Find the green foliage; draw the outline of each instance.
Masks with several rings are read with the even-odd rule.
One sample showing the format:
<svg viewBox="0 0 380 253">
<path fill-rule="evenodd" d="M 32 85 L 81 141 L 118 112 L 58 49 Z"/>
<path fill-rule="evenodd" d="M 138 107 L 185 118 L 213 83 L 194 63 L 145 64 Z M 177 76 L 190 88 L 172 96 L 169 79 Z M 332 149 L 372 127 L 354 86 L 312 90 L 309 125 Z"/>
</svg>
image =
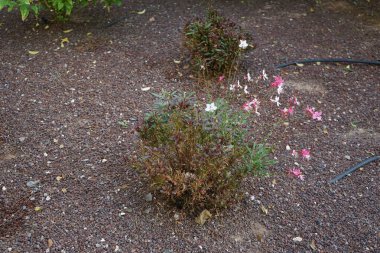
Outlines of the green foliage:
<svg viewBox="0 0 380 253">
<path fill-rule="evenodd" d="M 21 18 L 24 22 L 30 13 L 34 14 L 37 18 L 41 10 L 48 10 L 54 13 L 58 19 L 65 19 L 71 15 L 73 9 L 78 6 L 86 6 L 90 3 L 95 4 L 99 3 L 108 8 L 112 5 L 121 5 L 123 0 L 97 0 L 93 1 L 85 0 L 0 0 L 0 12 L 3 8 L 7 8 L 9 12 L 16 8 L 20 10 Z"/>
<path fill-rule="evenodd" d="M 158 98 L 153 111 L 146 116 L 144 121 L 137 129 L 141 139 L 141 148 L 136 165 L 150 181 L 153 188 L 173 204 L 190 212 L 206 209 L 210 210 L 226 207 L 236 199 L 237 193 L 241 180 L 248 174 L 255 174 L 258 170 L 262 170 L 271 163 L 268 157 L 268 149 L 261 145 L 247 144 L 247 132 L 244 126 L 248 114 L 241 112 L 234 112 L 224 100 L 216 100 L 216 111 L 205 111 L 204 106 L 197 103 L 192 94 L 164 93 L 154 95 Z"/>
<path fill-rule="evenodd" d="M 229 76 L 236 71 L 242 50 L 239 46 L 240 40 L 247 40 L 249 36 L 243 33 L 240 27 L 229 20 L 221 16 L 215 11 L 209 11 L 206 20 L 195 19 L 184 26 L 184 45 L 188 48 L 191 53 L 192 63 L 194 67 L 194 70 L 200 77 L 209 78 L 215 77 L 221 75 Z"/>
</svg>

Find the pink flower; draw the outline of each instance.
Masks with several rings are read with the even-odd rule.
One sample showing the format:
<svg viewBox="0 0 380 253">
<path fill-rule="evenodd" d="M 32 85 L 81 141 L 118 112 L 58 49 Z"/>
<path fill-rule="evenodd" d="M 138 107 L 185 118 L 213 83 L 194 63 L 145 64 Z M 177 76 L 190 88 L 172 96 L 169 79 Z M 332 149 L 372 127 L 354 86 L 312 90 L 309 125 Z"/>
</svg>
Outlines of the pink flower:
<svg viewBox="0 0 380 253">
<path fill-rule="evenodd" d="M 291 99 L 290 97 L 289 103 L 291 106 L 295 106 L 300 104 L 298 100 L 294 95 Z"/>
<path fill-rule="evenodd" d="M 259 115 L 261 114 L 258 112 L 258 108 L 260 103 L 256 98 L 251 101 L 249 101 L 243 104 L 243 110 L 247 111 L 248 112 L 254 109 L 256 114 Z"/>
<path fill-rule="evenodd" d="M 302 157 L 303 158 L 307 160 L 310 160 L 310 156 L 311 158 L 310 154 L 310 150 L 306 149 L 302 149 L 300 152 Z"/>
<path fill-rule="evenodd" d="M 280 111 L 282 115 L 282 116 L 287 117 L 290 115 L 293 115 L 294 113 L 294 108 L 292 107 L 288 107 L 290 108 L 285 108 L 281 110 Z"/>
<path fill-rule="evenodd" d="M 301 169 L 297 168 L 291 168 L 290 170 L 289 168 L 288 174 L 291 176 L 293 176 L 301 180 L 302 182 L 304 179 L 304 175 L 302 173 Z"/>
<path fill-rule="evenodd" d="M 225 77 L 226 76 L 222 75 L 218 77 L 218 81 L 221 82 L 223 82 L 225 78 Z"/>
<path fill-rule="evenodd" d="M 274 75 L 275 81 L 271 83 L 272 88 L 273 87 L 277 87 L 277 88 L 283 85 L 284 83 L 284 81 L 281 76 L 275 76 Z"/>
<path fill-rule="evenodd" d="M 308 115 L 313 119 L 318 121 L 322 121 L 322 112 L 320 111 L 315 111 L 315 108 L 313 107 L 307 106 L 306 110 L 305 110 Z"/>
<path fill-rule="evenodd" d="M 318 111 L 317 111 L 313 113 L 312 118 L 313 119 L 317 120 L 318 121 L 322 121 L 322 112 Z"/>
<path fill-rule="evenodd" d="M 243 104 L 243 110 L 247 111 L 248 112 L 252 110 L 253 109 L 251 105 L 250 106 L 249 102 L 247 102 Z"/>
<path fill-rule="evenodd" d="M 313 107 L 307 106 L 305 110 L 308 115 L 311 116 L 314 114 L 315 108 Z"/>
</svg>

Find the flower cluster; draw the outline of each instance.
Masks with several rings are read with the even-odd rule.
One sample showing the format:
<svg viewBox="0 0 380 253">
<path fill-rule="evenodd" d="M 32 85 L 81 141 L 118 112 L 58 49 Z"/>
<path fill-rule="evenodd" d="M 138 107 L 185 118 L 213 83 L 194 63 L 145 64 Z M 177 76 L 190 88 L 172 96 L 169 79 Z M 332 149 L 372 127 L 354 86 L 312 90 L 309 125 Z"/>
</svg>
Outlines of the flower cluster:
<svg viewBox="0 0 380 253">
<path fill-rule="evenodd" d="M 293 150 L 292 151 L 291 155 L 296 158 L 298 158 L 300 156 L 305 160 L 310 160 L 311 156 L 310 154 L 310 150 L 306 149 L 303 149 L 299 151 Z"/>
<path fill-rule="evenodd" d="M 313 107 L 307 106 L 306 110 L 305 110 L 307 115 L 309 115 L 313 120 L 322 121 L 322 112 L 320 111 L 315 111 L 315 108 Z"/>
<path fill-rule="evenodd" d="M 251 101 L 249 101 L 243 104 L 243 110 L 249 112 L 253 110 L 255 110 L 255 113 L 258 115 L 260 115 L 259 111 L 258 113 L 258 108 L 260 103 L 256 98 Z"/>
<path fill-rule="evenodd" d="M 292 168 L 290 169 L 289 169 L 288 173 L 289 175 L 297 178 L 301 180 L 302 181 L 304 181 L 305 178 L 303 174 L 302 173 L 301 169 L 297 168 Z"/>
<path fill-rule="evenodd" d="M 274 76 L 275 80 L 271 83 L 271 87 L 273 87 L 277 88 L 277 92 L 280 96 L 281 93 L 283 93 L 283 89 L 284 81 L 281 76 Z"/>
<path fill-rule="evenodd" d="M 305 160 L 310 160 L 311 157 L 309 149 L 302 149 L 298 151 L 297 151 L 293 149 L 291 153 L 292 156 L 296 158 L 301 157 Z M 288 172 L 289 175 L 297 178 L 303 181 L 305 178 L 301 170 L 301 168 L 294 167 L 289 169 Z M 291 150 L 290 146 L 286 145 L 286 150 Z"/>
</svg>

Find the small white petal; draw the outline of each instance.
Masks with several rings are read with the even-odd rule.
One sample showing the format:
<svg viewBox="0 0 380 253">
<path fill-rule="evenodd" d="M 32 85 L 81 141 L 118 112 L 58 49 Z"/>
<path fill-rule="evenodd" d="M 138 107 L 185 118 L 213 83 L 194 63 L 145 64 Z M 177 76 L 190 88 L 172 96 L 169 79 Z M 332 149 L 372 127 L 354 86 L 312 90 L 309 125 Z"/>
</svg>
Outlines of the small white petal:
<svg viewBox="0 0 380 253">
<path fill-rule="evenodd" d="M 152 88 L 150 87 L 142 87 L 141 90 L 144 91 L 148 91 Z"/>
<path fill-rule="evenodd" d="M 247 94 L 249 94 L 248 90 L 248 86 L 246 84 L 244 88 L 244 93 Z"/>
</svg>

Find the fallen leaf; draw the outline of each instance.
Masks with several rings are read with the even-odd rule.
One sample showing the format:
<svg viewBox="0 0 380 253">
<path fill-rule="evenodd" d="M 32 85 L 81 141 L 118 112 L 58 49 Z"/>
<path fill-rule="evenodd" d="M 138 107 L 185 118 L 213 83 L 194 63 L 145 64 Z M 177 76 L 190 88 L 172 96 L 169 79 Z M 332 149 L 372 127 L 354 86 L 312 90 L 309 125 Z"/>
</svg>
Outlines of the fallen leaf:
<svg viewBox="0 0 380 253">
<path fill-rule="evenodd" d="M 64 194 L 65 192 L 66 194 L 67 190 L 66 188 L 62 188 L 61 190 Z"/>
<path fill-rule="evenodd" d="M 316 62 L 316 63 L 318 66 L 321 65 L 321 62 Z"/>
<path fill-rule="evenodd" d="M 268 210 L 264 205 L 260 205 L 260 208 L 263 213 L 267 215 L 268 214 Z"/>
<path fill-rule="evenodd" d="M 200 214 L 195 220 L 195 222 L 201 225 L 205 225 L 204 224 L 208 219 L 212 217 L 211 213 L 206 209 L 204 210 L 200 213 Z"/>
<path fill-rule="evenodd" d="M 42 207 L 38 206 L 37 206 L 33 209 L 37 212 L 38 212 L 42 210 Z"/>
<path fill-rule="evenodd" d="M 141 90 L 144 91 L 148 91 L 152 88 L 150 87 L 142 87 Z"/>
<path fill-rule="evenodd" d="M 31 55 L 35 55 L 39 53 L 39 51 L 29 51 L 27 52 Z"/>
<path fill-rule="evenodd" d="M 125 128 L 128 128 L 129 126 L 128 121 L 124 120 L 119 120 L 117 123 L 121 126 Z"/>
<path fill-rule="evenodd" d="M 73 29 L 67 29 L 69 30 L 64 30 L 63 33 L 69 33 L 73 31 Z"/>
<path fill-rule="evenodd" d="M 263 240 L 264 235 L 262 233 L 258 233 L 256 236 L 257 240 L 260 242 L 264 241 Z"/>
<path fill-rule="evenodd" d="M 305 65 L 301 63 L 297 63 L 295 64 L 299 67 L 303 67 Z"/>
<path fill-rule="evenodd" d="M 294 237 L 293 240 L 295 242 L 301 242 L 303 239 L 300 237 Z"/>
<path fill-rule="evenodd" d="M 317 250 L 317 247 L 315 243 L 315 239 L 314 241 L 313 239 L 309 245 L 312 250 L 315 251 Z"/>
<path fill-rule="evenodd" d="M 48 239 L 48 248 L 51 248 L 53 245 L 53 240 L 52 239 Z"/>
<path fill-rule="evenodd" d="M 182 62 L 179 60 L 174 60 L 174 63 L 179 64 Z"/>
<path fill-rule="evenodd" d="M 123 184 L 125 185 L 121 185 L 120 187 L 117 188 L 121 190 L 123 189 L 126 189 L 130 186 L 127 184 Z"/>
<path fill-rule="evenodd" d="M 155 20 L 154 16 L 153 18 L 152 16 L 149 20 L 149 22 L 154 22 Z"/>
<path fill-rule="evenodd" d="M 62 180 L 64 178 L 61 176 L 57 176 L 56 179 L 58 182 Z"/>
<path fill-rule="evenodd" d="M 69 39 L 67 37 L 62 39 L 61 40 L 61 47 L 63 48 L 64 47 L 64 43 L 69 43 Z"/>
<path fill-rule="evenodd" d="M 144 14 L 146 11 L 145 9 L 141 11 L 137 11 L 136 13 L 140 15 Z"/>
</svg>

